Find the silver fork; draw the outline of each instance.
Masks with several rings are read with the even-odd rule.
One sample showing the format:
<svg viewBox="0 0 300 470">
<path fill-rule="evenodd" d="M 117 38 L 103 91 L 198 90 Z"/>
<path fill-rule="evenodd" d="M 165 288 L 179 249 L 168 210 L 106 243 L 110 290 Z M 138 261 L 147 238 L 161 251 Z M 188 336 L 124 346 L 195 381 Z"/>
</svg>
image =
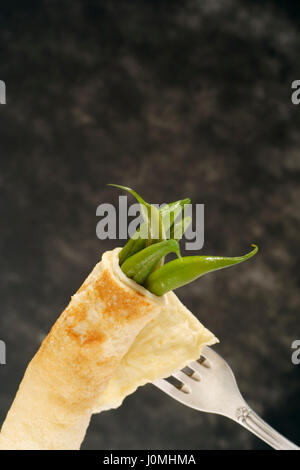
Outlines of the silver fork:
<svg viewBox="0 0 300 470">
<path fill-rule="evenodd" d="M 277 450 L 300 450 L 300 448 L 277 432 L 257 415 L 244 400 L 238 388 L 233 372 L 225 360 L 218 354 L 209 347 L 204 347 L 200 360 L 190 363 L 187 367 L 180 371 L 175 372 L 171 375 L 177 380 L 176 386 L 165 379 L 156 380 L 153 384 L 171 397 L 187 406 L 201 411 L 219 414 L 227 417 L 238 423 L 253 433 L 272 447 Z"/>
</svg>

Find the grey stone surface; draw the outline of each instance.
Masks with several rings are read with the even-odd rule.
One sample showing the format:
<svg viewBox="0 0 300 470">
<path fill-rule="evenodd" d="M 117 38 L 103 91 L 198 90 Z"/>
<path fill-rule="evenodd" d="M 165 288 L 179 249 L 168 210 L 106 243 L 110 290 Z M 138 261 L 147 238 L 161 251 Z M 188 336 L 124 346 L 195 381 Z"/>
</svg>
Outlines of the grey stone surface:
<svg viewBox="0 0 300 470">
<path fill-rule="evenodd" d="M 261 249 L 256 258 L 240 266 L 208 276 L 178 291 L 179 298 L 222 340 L 217 349 L 232 365 L 243 393 L 253 407 L 277 429 L 300 444 L 299 367 L 291 364 L 291 342 L 300 337 L 299 317 L 300 299 L 299 291 L 300 107 L 290 104 L 291 81 L 299 78 L 299 7 L 289 2 L 219 1 L 215 0 L 104 2 L 50 2 L 46 0 L 37 2 L 0 2 L 1 77 L 7 84 L 7 104 L 0 107 L 0 131 L 1 297 L 0 338 L 7 342 L 7 365 L 0 367 L 0 421 L 4 419 L 27 364 L 58 315 L 104 251 L 117 245 L 114 241 L 99 241 L 95 234 L 97 205 L 103 202 L 117 202 L 119 191 L 105 186 L 109 181 L 132 186 L 151 202 L 163 202 L 189 196 L 196 203 L 205 203 L 205 243 L 203 253 L 229 255 L 238 255 L 247 251 L 250 243 L 256 242 Z M 83 449 L 261 449 L 265 447 L 243 429 L 221 417 L 198 413 L 174 402 L 149 385 L 127 399 L 121 408 L 93 417 Z"/>
</svg>

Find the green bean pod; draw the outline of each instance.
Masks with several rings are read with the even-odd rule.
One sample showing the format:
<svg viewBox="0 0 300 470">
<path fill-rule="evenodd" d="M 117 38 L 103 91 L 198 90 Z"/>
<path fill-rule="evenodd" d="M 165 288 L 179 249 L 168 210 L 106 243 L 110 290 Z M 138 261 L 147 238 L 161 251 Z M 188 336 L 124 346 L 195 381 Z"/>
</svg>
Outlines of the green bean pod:
<svg viewBox="0 0 300 470">
<path fill-rule="evenodd" d="M 246 255 L 238 257 L 226 257 L 204 256 L 193 256 L 185 257 L 171 261 L 150 274 L 144 283 L 144 287 L 154 294 L 160 296 L 169 291 L 176 289 L 193 281 L 206 273 L 225 268 L 242 262 L 250 258 L 256 254 L 258 250 L 257 245 L 250 245 L 254 247 L 254 249 Z"/>
<path fill-rule="evenodd" d="M 180 240 L 182 237 L 184 233 L 190 224 L 191 222 L 191 218 L 192 217 L 188 216 L 186 217 L 185 217 L 179 222 L 173 225 L 170 230 L 170 239 Z"/>
<path fill-rule="evenodd" d="M 151 238 L 152 233 L 150 231 L 151 225 L 150 227 L 149 218 L 151 221 L 151 216 L 153 215 L 158 218 L 159 232 L 158 237 L 163 235 L 161 233 L 162 228 L 162 224 L 160 219 L 160 215 L 158 209 L 153 206 L 145 201 L 136 191 L 128 187 L 122 186 L 123 185 L 112 184 L 108 184 L 108 186 L 112 186 L 123 190 L 128 192 L 134 196 L 140 204 L 143 218 L 146 223 L 147 231 L 145 234 L 144 238 L 147 239 Z"/>
<path fill-rule="evenodd" d="M 162 219 L 162 221 L 166 234 L 173 227 L 176 220 L 182 211 L 185 205 L 189 205 L 191 201 L 190 198 L 187 198 L 167 204 L 161 207 L 160 211 Z M 172 237 L 167 237 L 170 238 Z"/>
<path fill-rule="evenodd" d="M 130 238 L 123 248 L 122 249 L 119 254 L 119 263 L 121 267 L 125 260 L 132 256 L 136 253 L 140 251 L 145 248 L 146 244 L 146 240 L 141 238 Z"/>
<path fill-rule="evenodd" d="M 139 284 L 143 284 L 147 278 L 155 268 L 161 259 L 168 254 L 172 252 L 177 254 L 178 257 L 180 257 L 180 252 L 178 242 L 175 240 L 166 240 L 161 242 L 151 245 L 145 248 L 129 258 L 122 264 L 121 269 L 126 275 L 134 280 Z"/>
<path fill-rule="evenodd" d="M 140 196 L 137 192 L 130 188 L 121 185 L 113 184 L 107 184 L 110 186 L 116 187 L 124 190 L 128 192 L 134 196 L 140 204 L 142 214 L 144 221 L 136 232 L 132 238 L 130 238 L 119 254 L 119 263 L 121 267 L 125 260 L 136 253 L 141 250 L 146 246 L 147 240 L 151 239 L 151 234 L 149 221 L 153 212 L 160 219 L 160 215 L 158 210 L 154 211 L 155 209 Z M 161 222 L 159 219 L 159 226 L 163 227 Z"/>
<path fill-rule="evenodd" d="M 141 238 L 144 233 L 148 222 L 144 221 L 132 237 L 128 241 L 122 249 L 119 254 L 119 259 L 120 267 L 125 261 L 125 260 L 132 256 L 146 247 L 147 238 Z M 182 210 L 185 205 L 190 203 L 190 199 L 187 198 L 182 200 L 177 201 L 164 205 L 160 210 L 161 219 L 164 230 L 164 232 L 168 232 L 168 230 L 172 229 L 174 222 Z M 122 185 L 121 187 L 123 190 L 124 188 Z M 141 197 L 139 201 L 141 203 Z M 175 238 L 174 236 L 169 238 Z"/>
</svg>

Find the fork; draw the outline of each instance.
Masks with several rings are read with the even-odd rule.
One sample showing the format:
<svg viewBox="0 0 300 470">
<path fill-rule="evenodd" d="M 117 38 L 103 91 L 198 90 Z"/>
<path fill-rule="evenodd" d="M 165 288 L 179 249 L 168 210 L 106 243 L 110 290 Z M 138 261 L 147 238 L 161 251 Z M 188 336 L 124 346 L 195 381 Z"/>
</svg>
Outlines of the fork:
<svg viewBox="0 0 300 470">
<path fill-rule="evenodd" d="M 166 379 L 160 379 L 153 382 L 153 384 L 168 395 L 185 405 L 196 410 L 218 414 L 225 416 L 240 424 L 272 447 L 277 450 L 300 450 L 300 448 L 280 434 L 259 417 L 249 406 L 243 398 L 238 388 L 233 372 L 225 360 L 213 350 L 206 346 L 203 351 L 200 359 L 189 364 L 183 369 L 173 373 L 169 380 L 175 380 L 176 384 L 171 383 Z"/>
</svg>

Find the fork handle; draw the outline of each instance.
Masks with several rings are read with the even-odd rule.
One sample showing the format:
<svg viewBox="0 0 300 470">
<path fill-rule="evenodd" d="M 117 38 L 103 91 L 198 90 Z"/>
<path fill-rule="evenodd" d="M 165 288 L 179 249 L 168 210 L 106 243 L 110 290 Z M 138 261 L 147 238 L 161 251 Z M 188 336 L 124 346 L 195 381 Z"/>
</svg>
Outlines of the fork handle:
<svg viewBox="0 0 300 470">
<path fill-rule="evenodd" d="M 257 415 L 249 406 L 245 404 L 245 406 L 240 406 L 236 411 L 236 421 L 248 430 L 264 441 L 268 444 L 273 448 L 277 450 L 300 450 L 300 448 L 276 431 Z"/>
</svg>

